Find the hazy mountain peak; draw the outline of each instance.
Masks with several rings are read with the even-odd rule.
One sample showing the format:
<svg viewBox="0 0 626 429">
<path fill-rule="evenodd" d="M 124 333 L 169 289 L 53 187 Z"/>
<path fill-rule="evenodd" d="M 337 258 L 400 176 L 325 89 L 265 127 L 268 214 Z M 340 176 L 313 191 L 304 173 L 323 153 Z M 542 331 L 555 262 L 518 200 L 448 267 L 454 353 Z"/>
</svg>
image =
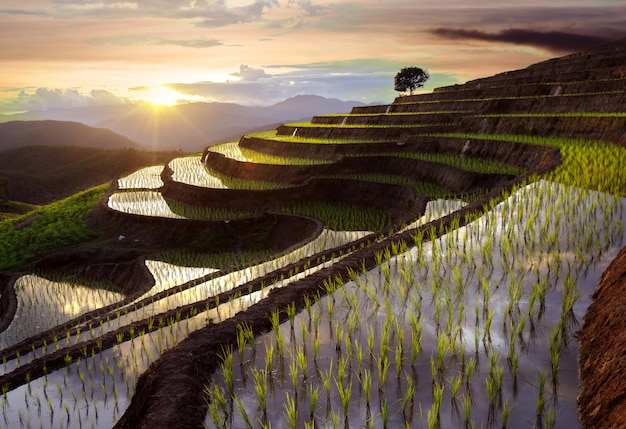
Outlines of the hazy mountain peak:
<svg viewBox="0 0 626 429">
<path fill-rule="evenodd" d="M 198 152 L 208 145 L 235 139 L 252 130 L 269 129 L 283 123 L 310 119 L 318 114 L 347 113 L 355 106 L 364 104 L 356 101 L 346 101 L 314 95 L 298 95 L 272 105 L 252 107 L 233 103 L 214 102 L 210 103 L 197 102 L 160 108 L 156 111 L 150 104 L 95 106 L 90 106 L 83 108 L 41 110 L 17 116 L 15 119 L 50 119 L 58 121 L 73 121 L 92 126 L 107 128 L 132 140 L 148 150 L 182 150 L 188 152 Z"/>
</svg>

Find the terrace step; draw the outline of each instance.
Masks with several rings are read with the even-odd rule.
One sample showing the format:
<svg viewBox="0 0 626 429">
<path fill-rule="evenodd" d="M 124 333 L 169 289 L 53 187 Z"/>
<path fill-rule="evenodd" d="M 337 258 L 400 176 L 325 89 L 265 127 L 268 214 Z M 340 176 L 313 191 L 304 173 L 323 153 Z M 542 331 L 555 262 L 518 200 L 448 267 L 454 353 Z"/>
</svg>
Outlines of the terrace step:
<svg viewBox="0 0 626 429">
<path fill-rule="evenodd" d="M 388 106 L 356 106 L 352 109 L 351 114 L 380 114 L 389 113 L 452 112 L 456 111 L 480 113 L 524 113 L 531 112 L 538 113 L 547 112 L 554 113 L 577 112 L 616 112 L 625 111 L 619 107 L 626 105 L 626 90 L 623 89 L 619 92 L 606 94 L 598 93 L 584 93 L 561 95 L 523 96 L 525 97 L 510 96 L 503 90 L 500 96 L 491 98 L 473 98 L 450 100 L 433 99 L 426 97 L 422 99 L 420 95 L 399 98 L 392 104 Z"/>
<path fill-rule="evenodd" d="M 228 209 L 274 211 L 286 206 L 302 203 L 334 203 L 366 207 L 388 213 L 394 222 L 398 222 L 404 219 L 415 215 L 416 211 L 425 204 L 422 199 L 415 196 L 413 190 L 401 185 L 359 181 L 361 180 L 312 178 L 306 184 L 279 190 L 223 190 L 190 186 L 176 182 L 167 182 L 161 191 L 165 197 L 188 204 L 206 207 L 213 206 Z"/>
<path fill-rule="evenodd" d="M 448 190 L 453 194 L 466 194 L 493 187 L 497 183 L 512 178 L 508 175 L 490 174 L 482 174 L 443 164 L 391 155 L 381 156 L 344 157 L 331 164 L 326 164 L 302 166 L 293 165 L 287 166 L 279 166 L 267 164 L 256 164 L 235 160 L 216 153 L 210 153 L 207 159 L 211 166 L 222 174 L 239 177 L 248 180 L 260 180 L 283 181 L 298 185 L 305 185 L 315 178 L 329 176 L 379 174 L 400 176 L 423 182 L 430 182 Z"/>
<path fill-rule="evenodd" d="M 314 124 L 304 126 L 288 125 L 290 124 L 282 125 L 277 128 L 277 136 L 288 136 L 313 139 L 336 140 L 346 140 L 345 144 L 351 144 L 349 140 L 369 140 L 373 142 L 380 141 L 384 142 L 397 141 L 407 135 L 417 134 L 460 131 L 458 124 L 452 123 L 430 124 L 424 123 L 411 126 L 387 126 L 377 127 L 364 125 L 360 126 L 347 127 L 317 126 Z"/>
<path fill-rule="evenodd" d="M 389 153 L 440 153 L 489 159 L 529 170 L 535 168 L 546 154 L 546 151 L 554 151 L 554 149 L 533 145 L 505 141 L 472 139 L 451 137 L 408 136 L 399 145 L 397 142 L 385 143 L 321 144 L 316 145 L 312 144 L 282 141 L 249 137 L 243 137 L 240 141 L 240 146 L 272 155 L 317 157 L 330 160 L 336 160 L 343 156 Z"/>
<path fill-rule="evenodd" d="M 401 114 L 393 114 L 381 113 L 358 115 L 347 114 L 345 115 L 318 115 L 312 118 L 311 124 L 342 126 L 387 126 L 418 125 L 427 125 L 435 123 L 451 123 L 456 120 L 456 116 L 465 112 L 449 112 L 443 111 L 441 112 L 409 112 Z"/>
<path fill-rule="evenodd" d="M 457 84 L 438 88 L 432 91 L 436 94 L 461 91 L 469 89 L 476 90 L 487 90 L 493 88 L 508 88 L 513 91 L 517 90 L 514 86 L 535 86 L 540 87 L 544 85 L 552 86 L 559 85 L 581 85 L 584 89 L 586 84 L 614 86 L 612 82 L 623 80 L 625 76 L 622 64 L 615 64 L 600 68 L 587 68 L 583 63 L 555 73 L 554 69 L 545 71 L 525 69 L 503 73 L 489 77 L 469 81 L 461 85 Z M 619 61 L 626 61 L 625 58 Z"/>
<path fill-rule="evenodd" d="M 606 94 L 612 92 L 623 91 L 626 84 L 625 77 L 581 80 L 581 76 L 577 73 L 575 81 L 560 80 L 556 81 L 531 83 L 521 78 L 504 82 L 482 83 L 457 85 L 437 88 L 431 93 L 398 97 L 395 102 L 410 102 L 413 98 L 418 101 L 437 100 L 455 100 L 498 97 L 505 93 L 510 97 L 544 96 L 553 95 L 591 94 L 598 93 Z M 611 75 L 614 69 L 607 70 L 607 75 Z"/>
<path fill-rule="evenodd" d="M 539 116 L 532 116 L 498 115 L 467 117 L 463 119 L 463 128 L 468 132 L 474 132 L 484 134 L 504 134 L 535 135 L 549 137 L 556 137 L 566 135 L 570 138 L 599 139 L 620 144 L 626 144 L 626 116 L 562 116 L 546 114 Z"/>
</svg>

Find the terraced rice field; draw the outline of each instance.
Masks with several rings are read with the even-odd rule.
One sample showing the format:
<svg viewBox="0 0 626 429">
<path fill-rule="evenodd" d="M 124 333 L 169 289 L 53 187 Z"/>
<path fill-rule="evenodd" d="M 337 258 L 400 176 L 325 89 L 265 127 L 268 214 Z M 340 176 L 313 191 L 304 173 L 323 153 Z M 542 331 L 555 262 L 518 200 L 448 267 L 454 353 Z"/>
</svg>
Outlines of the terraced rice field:
<svg viewBox="0 0 626 429">
<path fill-rule="evenodd" d="M 103 202 L 107 216 L 125 227 L 160 228 L 163 236 L 191 224 L 198 236 L 208 233 L 221 250 L 154 252 L 138 260 L 152 286 L 133 294 L 105 291 L 98 285 L 53 281 L 30 273 L 16 276 L 17 309 L 0 337 L 3 426 L 10 427 L 272 427 L 545 427 L 580 427 L 577 411 L 577 332 L 603 270 L 626 243 L 626 149 L 619 145 L 626 118 L 625 78 L 617 76 L 625 51 L 608 48 L 421 95 L 399 98 L 390 105 L 357 107 L 344 115 L 321 115 L 306 123 L 284 125 L 272 132 L 252 135 L 121 178 Z M 284 244 L 248 252 L 245 245 L 251 242 Z M 290 228 L 258 229 L 265 222 L 273 227 L 287 221 Z M 586 81 L 579 81 L 581 67 L 589 73 Z"/>
</svg>

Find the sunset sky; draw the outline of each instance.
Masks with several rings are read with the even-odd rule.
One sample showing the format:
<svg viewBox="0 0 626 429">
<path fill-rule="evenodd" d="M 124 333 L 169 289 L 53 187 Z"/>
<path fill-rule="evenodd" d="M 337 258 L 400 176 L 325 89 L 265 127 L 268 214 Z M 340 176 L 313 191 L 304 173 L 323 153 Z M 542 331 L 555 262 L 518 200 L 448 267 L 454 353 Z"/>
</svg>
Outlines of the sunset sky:
<svg viewBox="0 0 626 429">
<path fill-rule="evenodd" d="M 0 114 L 36 109 L 122 103 L 143 100 L 164 104 L 186 101 L 216 101 L 265 106 L 302 93 L 367 102 L 391 102 L 397 94 L 393 89 L 393 78 L 400 68 L 413 65 L 428 69 L 431 75 L 425 90 L 511 70 L 626 36 L 626 0 L 436 0 L 185 0 L 87 1 L 67 0 L 1 0 L 0 5 Z"/>
</svg>

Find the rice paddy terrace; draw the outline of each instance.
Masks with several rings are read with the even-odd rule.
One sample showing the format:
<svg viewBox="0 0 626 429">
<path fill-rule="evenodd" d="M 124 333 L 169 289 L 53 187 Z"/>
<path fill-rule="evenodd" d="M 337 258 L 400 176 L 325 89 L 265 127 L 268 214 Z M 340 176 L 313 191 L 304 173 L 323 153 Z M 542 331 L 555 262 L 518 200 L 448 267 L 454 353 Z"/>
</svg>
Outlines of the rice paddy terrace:
<svg viewBox="0 0 626 429">
<path fill-rule="evenodd" d="M 624 322 L 615 293 L 624 293 L 622 264 L 615 262 L 596 295 L 614 304 L 598 308 L 593 295 L 603 273 L 626 244 L 626 39 L 606 46 L 424 94 L 399 97 L 390 105 L 356 107 L 348 114 L 315 116 L 310 122 L 285 124 L 270 132 L 255 133 L 118 179 L 91 211 L 88 222 L 107 247 L 80 246 L 39 259 L 25 272 L 4 275 L 0 300 L 0 378 L 3 427 L 223 428 L 404 427 L 616 427 L 623 421 L 622 388 L 619 343 L 602 329 Z M 15 225 L 26 230 L 34 220 L 27 218 Z M 110 287 L 89 287 L 96 280 Z"/>
</svg>

